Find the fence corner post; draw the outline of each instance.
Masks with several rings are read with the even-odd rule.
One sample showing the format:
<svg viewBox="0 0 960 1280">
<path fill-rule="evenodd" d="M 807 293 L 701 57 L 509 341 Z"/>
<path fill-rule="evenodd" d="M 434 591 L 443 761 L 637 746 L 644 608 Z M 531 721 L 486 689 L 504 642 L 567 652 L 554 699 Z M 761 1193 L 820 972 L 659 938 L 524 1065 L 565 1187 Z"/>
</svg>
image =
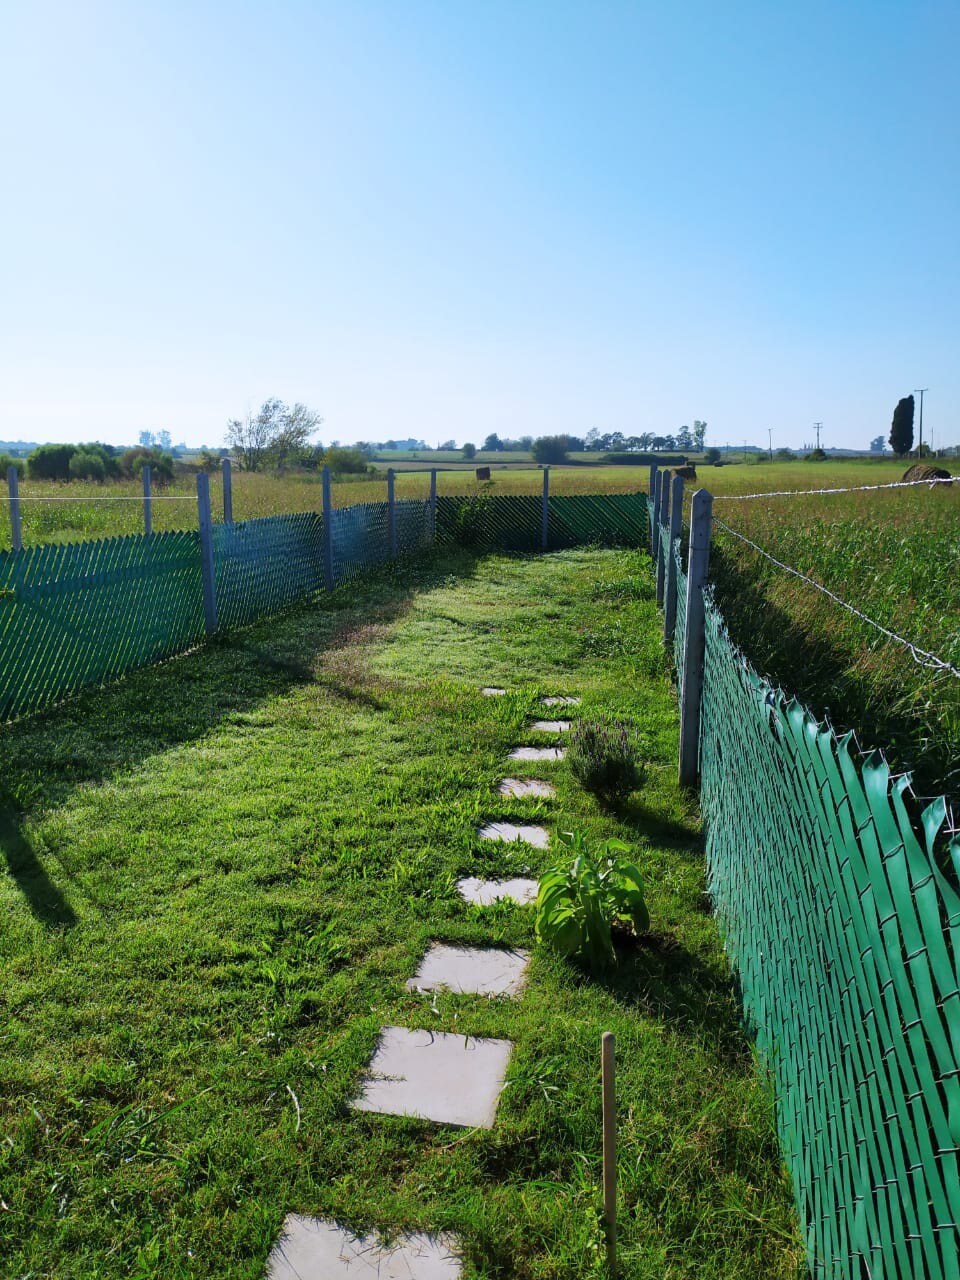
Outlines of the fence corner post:
<svg viewBox="0 0 960 1280">
<path fill-rule="evenodd" d="M 143 510 L 144 535 L 148 538 L 152 536 L 152 477 L 150 464 L 146 463 L 142 469 Z"/>
<path fill-rule="evenodd" d="M 205 628 L 207 636 L 215 635 L 217 631 L 217 614 L 211 513 L 209 483 L 209 475 L 202 471 L 197 474 L 197 488 L 202 587 Z"/>
<path fill-rule="evenodd" d="M 393 469 L 389 468 L 387 472 L 388 527 L 389 557 L 392 559 L 396 557 L 397 549 L 396 505 L 395 494 L 395 474 Z"/>
<path fill-rule="evenodd" d="M 703 590 L 708 573 L 713 496 L 705 489 L 694 492 L 691 507 L 685 622 L 683 673 L 680 707 L 679 783 L 683 786 L 695 786 L 699 775 L 699 744 L 704 670 L 705 622 Z"/>
<path fill-rule="evenodd" d="M 324 585 L 326 590 L 330 591 L 334 589 L 333 545 L 333 531 L 332 524 L 333 516 L 331 482 L 331 475 L 329 465 L 324 465 L 322 472 L 322 526 L 324 569 Z"/>
<path fill-rule="evenodd" d="M 432 541 L 436 543 L 436 516 L 437 494 L 437 469 L 432 467 L 430 475 L 430 524 Z"/>
<path fill-rule="evenodd" d="M 232 490 L 232 466 L 229 458 L 223 458 L 222 463 L 223 507 L 223 520 L 225 524 L 233 523 Z"/>
<path fill-rule="evenodd" d="M 655 555 L 656 511 L 656 503 L 658 484 L 659 468 L 658 464 L 651 464 L 650 469 L 650 481 L 648 503 L 648 511 L 650 526 L 650 546 L 651 556 Z"/>
<path fill-rule="evenodd" d="M 674 640 L 677 604 L 677 567 L 674 549 L 676 541 L 681 536 L 684 483 L 682 476 L 676 475 L 672 479 L 669 516 L 669 528 L 666 575 L 666 590 L 664 606 L 664 641 L 669 644 Z"/>
<path fill-rule="evenodd" d="M 541 539 L 542 550 L 547 551 L 549 542 L 549 466 L 543 466 L 543 473 Z"/>
<path fill-rule="evenodd" d="M 667 519 L 670 496 L 670 474 L 667 470 L 660 473 L 658 488 L 658 498 L 656 506 L 656 524 L 657 528 L 656 547 L 656 596 L 657 604 L 662 606 L 664 602 L 664 594 L 666 567 L 666 559 L 663 544 L 662 531 Z"/>
<path fill-rule="evenodd" d="M 19 492 L 19 474 L 16 466 L 11 464 L 7 469 L 7 481 L 9 500 L 9 514 L 11 530 L 11 547 L 14 552 L 23 550 L 21 515 Z"/>
</svg>

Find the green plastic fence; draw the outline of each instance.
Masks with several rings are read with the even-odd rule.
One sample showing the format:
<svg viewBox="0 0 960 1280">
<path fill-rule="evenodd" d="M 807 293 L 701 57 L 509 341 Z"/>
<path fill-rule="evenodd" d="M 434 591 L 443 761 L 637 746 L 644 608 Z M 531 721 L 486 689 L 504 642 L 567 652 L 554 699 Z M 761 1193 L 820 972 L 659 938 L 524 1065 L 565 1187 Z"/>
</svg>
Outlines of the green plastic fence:
<svg viewBox="0 0 960 1280">
<path fill-rule="evenodd" d="M 112 680 L 132 669 L 177 653 L 200 641 L 204 634 L 198 533 L 159 533 L 148 539 L 140 535 L 75 544 L 51 545 L 0 553 L 0 718 L 6 719 L 47 706 L 82 687 Z"/>
<path fill-rule="evenodd" d="M 437 541 L 473 546 L 480 549 L 539 550 L 542 546 L 543 503 L 541 495 L 492 495 L 483 493 L 467 497 L 442 496 L 437 499 Z M 638 546 L 644 543 L 648 530 L 647 500 L 644 494 L 608 494 L 604 495 L 561 495 L 548 497 L 547 549 L 561 549 L 594 542 L 610 545 Z"/>
<path fill-rule="evenodd" d="M 708 599 L 701 743 L 702 789 L 710 889 L 728 952 L 738 974 L 746 1016 L 774 1080 L 779 1138 L 793 1181 L 812 1274 L 836 1280 L 864 1280 L 868 1277 L 955 1280 L 960 1273 L 960 975 L 958 971 L 960 840 L 945 837 L 946 803 L 938 799 L 913 822 L 906 777 L 893 778 L 881 756 L 859 759 L 850 737 L 839 737 L 759 677 L 730 641 L 717 608 Z"/>
<path fill-rule="evenodd" d="M 228 630 L 244 625 L 296 602 L 323 588 L 323 521 L 319 514 L 308 512 L 213 526 L 213 541 L 218 629 Z"/>
</svg>

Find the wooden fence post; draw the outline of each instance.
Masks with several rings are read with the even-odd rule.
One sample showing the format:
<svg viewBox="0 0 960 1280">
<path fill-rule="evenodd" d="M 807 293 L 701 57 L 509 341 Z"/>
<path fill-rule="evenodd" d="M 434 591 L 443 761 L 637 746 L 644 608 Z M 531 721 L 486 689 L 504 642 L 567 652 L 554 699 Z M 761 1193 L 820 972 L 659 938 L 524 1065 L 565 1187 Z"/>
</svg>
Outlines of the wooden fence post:
<svg viewBox="0 0 960 1280">
<path fill-rule="evenodd" d="M 389 554 L 391 559 L 396 557 L 397 551 L 396 505 L 395 494 L 395 478 L 394 471 L 391 467 L 387 473 L 388 517 L 388 532 Z"/>
<path fill-rule="evenodd" d="M 699 775 L 699 738 L 704 668 L 704 610 L 703 589 L 708 573 L 712 510 L 712 496 L 707 490 L 698 490 L 693 494 L 690 523 L 684 644 L 683 675 L 680 712 L 679 782 L 685 786 L 694 786 Z"/>
<path fill-rule="evenodd" d="M 144 535 L 149 538 L 152 534 L 152 481 L 151 468 L 149 464 L 145 464 L 142 469 L 143 504 Z"/>
<path fill-rule="evenodd" d="M 209 477 L 206 472 L 200 471 L 197 476 L 197 487 L 201 567 L 205 629 L 208 637 L 217 633 L 217 614 L 211 513 L 209 483 Z"/>
<path fill-rule="evenodd" d="M 331 475 L 329 465 L 324 465 L 322 472 L 322 522 L 324 569 L 324 587 L 331 592 L 334 588 L 333 537 L 332 521 L 333 517 L 331 482 Z"/>
<path fill-rule="evenodd" d="M 11 530 L 11 546 L 13 551 L 19 551 L 23 550 L 21 516 L 19 493 L 19 478 L 18 471 L 15 465 L 10 465 L 7 470 L 7 480 L 9 499 L 9 514 Z"/>
<path fill-rule="evenodd" d="M 648 504 L 651 522 L 650 537 L 650 544 L 651 556 L 655 555 L 655 530 L 656 526 L 655 509 L 659 469 L 658 464 L 651 464 L 650 469 L 650 482 Z"/>
<path fill-rule="evenodd" d="M 430 512 L 431 534 L 432 540 L 436 542 L 436 515 L 437 493 L 437 468 L 431 469 L 430 495 Z"/>
<path fill-rule="evenodd" d="M 674 640 L 677 603 L 677 570 L 674 552 L 674 544 L 681 535 L 684 482 L 682 476 L 676 475 L 672 479 L 669 518 L 669 541 L 667 557 L 666 590 L 664 608 L 664 641 L 669 644 Z"/>
<path fill-rule="evenodd" d="M 232 466 L 229 458 L 223 458 L 222 463 L 223 509 L 223 520 L 225 524 L 233 523 L 232 490 Z"/>
<path fill-rule="evenodd" d="M 541 544 L 544 551 L 548 550 L 549 534 L 549 467 L 544 465 L 543 472 L 541 536 Z"/>
<path fill-rule="evenodd" d="M 663 605 L 666 567 L 666 560 L 663 545 L 662 530 L 666 522 L 669 508 L 670 488 L 670 475 L 669 471 L 663 471 L 660 476 L 659 491 L 657 507 L 656 572 L 656 597 L 658 605 Z"/>
</svg>

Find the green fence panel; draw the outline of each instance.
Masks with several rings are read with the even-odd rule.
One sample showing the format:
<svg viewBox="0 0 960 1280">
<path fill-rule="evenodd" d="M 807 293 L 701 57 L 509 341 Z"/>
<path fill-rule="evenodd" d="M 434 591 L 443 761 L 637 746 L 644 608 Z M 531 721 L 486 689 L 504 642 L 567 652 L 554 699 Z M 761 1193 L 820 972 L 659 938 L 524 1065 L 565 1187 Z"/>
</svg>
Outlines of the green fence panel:
<svg viewBox="0 0 960 1280">
<path fill-rule="evenodd" d="M 52 704 L 80 688 L 113 680 L 130 670 L 184 650 L 199 641 L 204 634 L 198 533 L 169 531 L 148 537 L 137 535 L 80 543 L 42 546 L 0 553 L 0 719 L 7 719 Z"/>
<path fill-rule="evenodd" d="M 357 504 L 358 505 L 333 509 L 331 522 L 335 584 L 345 581 L 366 569 L 385 562 L 389 559 L 388 503 Z"/>
<path fill-rule="evenodd" d="M 542 495 L 497 495 L 481 493 L 468 497 L 437 497 L 437 541 L 486 549 L 533 551 L 542 549 Z M 632 546 L 642 545 L 646 538 L 647 500 L 644 494 L 606 494 L 602 495 L 557 495 L 548 498 L 548 549 L 557 549 L 595 543 Z"/>
<path fill-rule="evenodd" d="M 432 527 L 429 502 L 425 500 L 412 499 L 395 501 L 395 510 L 398 554 L 405 555 L 412 554 L 432 542 Z"/>
<path fill-rule="evenodd" d="M 893 778 L 881 756 L 859 759 L 849 736 L 842 738 L 757 676 L 729 639 L 717 608 L 708 600 L 701 750 L 702 804 L 706 828 L 709 886 L 727 949 L 738 974 L 747 1019 L 774 1081 L 778 1132 L 795 1189 L 811 1272 L 835 1280 L 892 1277 L 957 1280 L 960 1254 L 960 893 L 960 840 L 945 833 L 947 805 L 938 799 L 912 821 L 906 777 Z"/>
<path fill-rule="evenodd" d="M 213 541 L 218 627 L 221 632 L 245 625 L 307 597 L 323 588 L 323 523 L 321 514 L 306 512 L 213 526 Z"/>
<path fill-rule="evenodd" d="M 548 545 L 550 549 L 578 546 L 587 543 L 596 543 L 608 546 L 639 546 L 645 543 L 649 531 L 646 496 L 642 494 L 608 494 L 604 495 L 558 495 L 548 497 Z"/>
</svg>

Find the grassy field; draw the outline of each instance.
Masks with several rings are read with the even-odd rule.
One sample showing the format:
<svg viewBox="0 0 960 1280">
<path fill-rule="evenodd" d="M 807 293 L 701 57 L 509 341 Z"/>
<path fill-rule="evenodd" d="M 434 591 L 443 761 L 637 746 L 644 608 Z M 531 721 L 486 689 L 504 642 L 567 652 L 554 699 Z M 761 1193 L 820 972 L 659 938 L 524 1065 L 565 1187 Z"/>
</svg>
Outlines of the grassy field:
<svg viewBox="0 0 960 1280">
<path fill-rule="evenodd" d="M 345 587 L 315 604 L 7 729 L 0 740 L 1 843 L 11 873 L 0 881 L 0 1244 L 4 1276 L 83 1280 L 136 1277 L 257 1279 L 286 1212 L 318 1213 L 360 1227 L 448 1229 L 462 1238 L 468 1277 L 532 1278 L 601 1276 L 599 1033 L 614 1030 L 619 1052 L 622 1275 L 629 1280 L 798 1278 L 801 1254 L 766 1093 L 743 1035 L 715 927 L 706 909 L 697 816 L 675 786 L 676 720 L 645 554 L 586 550 L 535 559 L 461 556 Z M 412 994 L 403 987 L 431 939 L 532 946 L 531 910 L 467 908 L 453 888 L 462 874 L 538 872 L 549 853 L 477 841 L 478 821 L 527 814 L 550 827 L 626 838 L 647 875 L 654 938 L 603 983 L 540 951 L 520 1002 Z M 385 1023 L 506 1037 L 516 1045 L 495 1128 L 471 1132 L 349 1111 L 362 1069 Z M 510 746 L 538 739 L 525 727 L 544 693 L 580 693 L 586 713 L 601 708 L 632 716 L 642 732 L 649 780 L 634 802 L 605 813 L 554 763 L 557 799 L 527 806 L 495 796 Z M 488 681 L 509 687 L 505 699 L 478 695 Z"/>
</svg>

